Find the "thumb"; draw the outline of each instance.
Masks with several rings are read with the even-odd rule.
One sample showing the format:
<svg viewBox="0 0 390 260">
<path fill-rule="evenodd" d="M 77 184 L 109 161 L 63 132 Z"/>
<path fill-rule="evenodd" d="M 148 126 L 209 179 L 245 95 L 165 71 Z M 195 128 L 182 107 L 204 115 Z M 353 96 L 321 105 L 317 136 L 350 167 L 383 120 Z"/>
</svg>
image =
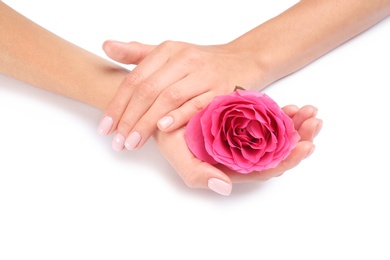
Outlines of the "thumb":
<svg viewBox="0 0 390 260">
<path fill-rule="evenodd" d="M 232 182 L 228 176 L 221 170 L 208 163 L 202 161 L 195 157 L 190 151 L 184 139 L 184 127 L 170 132 L 155 131 L 154 138 L 160 151 L 175 170 L 187 186 L 191 188 L 200 188 L 209 189 L 219 194 L 226 196 L 230 195 L 232 188 Z"/>
<path fill-rule="evenodd" d="M 123 42 L 107 40 L 103 44 L 102 48 L 108 57 L 118 62 L 125 64 L 138 64 L 156 47 L 153 45 L 148 45 L 136 42 L 131 42 L 127 43 Z"/>
</svg>

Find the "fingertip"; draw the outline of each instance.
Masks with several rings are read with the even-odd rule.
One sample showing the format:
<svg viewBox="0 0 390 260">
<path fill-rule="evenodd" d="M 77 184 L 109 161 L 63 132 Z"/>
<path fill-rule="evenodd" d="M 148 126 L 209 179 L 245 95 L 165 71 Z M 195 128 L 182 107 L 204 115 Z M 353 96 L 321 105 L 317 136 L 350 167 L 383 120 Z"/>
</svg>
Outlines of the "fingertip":
<svg viewBox="0 0 390 260">
<path fill-rule="evenodd" d="M 315 146 L 312 142 L 311 145 L 307 147 L 307 149 L 308 151 L 303 159 L 307 159 L 309 157 L 314 153 L 315 149 Z"/>
<path fill-rule="evenodd" d="M 306 105 L 302 107 L 302 109 L 307 115 L 307 117 L 314 117 L 316 116 L 318 112 L 318 108 L 312 105 Z"/>
<path fill-rule="evenodd" d="M 299 141 L 298 143 L 293 149 L 290 154 L 287 158 L 288 159 L 299 160 L 297 161 L 302 160 L 308 157 L 314 151 L 315 147 L 314 143 L 310 141 L 306 140 L 302 141 Z"/>
<path fill-rule="evenodd" d="M 293 109 L 294 110 L 298 110 L 299 108 L 297 105 L 293 104 L 289 104 L 284 106 L 283 105 L 282 109 L 287 109 L 288 110 Z"/>
<path fill-rule="evenodd" d="M 112 117 L 108 116 L 104 116 L 101 120 L 98 127 L 98 133 L 103 136 L 108 135 L 110 132 L 113 125 L 113 121 Z"/>
<path fill-rule="evenodd" d="M 308 141 L 312 142 L 317 135 L 318 135 L 322 128 L 323 123 L 321 119 L 315 118 L 310 118 L 306 120 L 300 125 L 298 131 L 301 138 L 300 140 L 303 141 Z"/>
<path fill-rule="evenodd" d="M 127 43 L 118 41 L 110 40 L 106 40 L 103 44 L 103 50 L 106 54 L 108 56 L 111 58 L 121 62 L 124 62 L 125 57 L 126 59 L 126 54 Z"/>
<path fill-rule="evenodd" d="M 111 52 L 111 48 L 112 42 L 115 42 L 112 40 L 105 40 L 102 45 L 102 48 L 103 50 L 106 54 Z"/>
<path fill-rule="evenodd" d="M 232 184 L 218 178 L 210 178 L 208 181 L 208 188 L 216 193 L 224 196 L 228 196 L 231 194 L 232 190 Z"/>
<path fill-rule="evenodd" d="M 124 147 L 125 146 L 127 150 L 133 150 L 140 147 L 140 145 L 142 138 L 141 134 L 137 131 L 133 131 L 126 139 L 124 143 Z"/>
<path fill-rule="evenodd" d="M 114 137 L 112 142 L 112 146 L 113 150 L 118 151 L 122 151 L 124 148 L 125 136 L 121 135 L 123 134 L 117 133 Z"/>
<path fill-rule="evenodd" d="M 317 124 L 316 129 L 314 133 L 314 137 L 316 137 L 319 133 L 321 130 L 323 126 L 323 120 L 321 119 L 317 119 L 318 123 Z"/>
<path fill-rule="evenodd" d="M 157 123 L 157 127 L 162 131 L 166 131 L 173 130 L 169 128 L 171 128 L 175 121 L 175 120 L 172 116 L 168 115 L 161 118 Z"/>
<path fill-rule="evenodd" d="M 224 173 L 220 170 L 213 166 L 209 164 L 207 164 L 207 168 L 206 173 L 208 175 L 207 184 L 208 189 L 220 195 L 227 196 L 231 194 L 233 186 L 232 183 L 231 179 Z"/>
<path fill-rule="evenodd" d="M 103 50 L 105 47 L 106 45 L 107 47 L 107 43 L 108 44 L 114 40 L 112 40 L 108 39 L 104 41 L 102 45 Z"/>
</svg>

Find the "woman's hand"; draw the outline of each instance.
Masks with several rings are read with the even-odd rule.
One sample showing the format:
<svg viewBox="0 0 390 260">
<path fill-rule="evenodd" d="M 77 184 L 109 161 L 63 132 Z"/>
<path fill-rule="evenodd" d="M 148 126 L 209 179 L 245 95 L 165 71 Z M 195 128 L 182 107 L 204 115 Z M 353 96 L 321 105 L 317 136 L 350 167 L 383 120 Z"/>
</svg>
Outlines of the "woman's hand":
<svg viewBox="0 0 390 260">
<path fill-rule="evenodd" d="M 305 106 L 301 108 L 291 105 L 283 108 L 284 112 L 293 119 L 294 125 L 301 137 L 300 141 L 287 158 L 274 168 L 258 172 L 254 172 L 247 174 L 243 174 L 235 172 L 221 165 L 211 165 L 198 159 L 189 151 L 184 138 L 185 127 L 169 132 L 156 131 L 154 136 L 157 144 L 161 152 L 187 185 L 193 188 L 203 188 L 210 189 L 217 193 L 227 196 L 231 193 L 233 183 L 244 182 L 256 182 L 265 181 L 273 177 L 279 176 L 285 172 L 295 167 L 304 159 L 311 155 L 315 147 L 313 143 L 313 139 L 319 132 L 322 126 L 322 120 L 316 117 L 317 109 L 312 106 Z"/>
<path fill-rule="evenodd" d="M 100 134 L 106 135 L 116 131 L 113 142 L 113 148 L 120 151 L 125 147 L 130 150 L 141 147 L 158 127 L 161 131 L 172 131 L 186 124 L 193 115 L 204 107 L 217 95 L 226 94 L 233 91 L 236 85 L 244 86 L 250 89 L 260 89 L 257 84 L 262 81 L 261 72 L 253 56 L 229 45 L 202 46 L 181 42 L 167 41 L 157 46 L 147 45 L 135 42 L 125 43 L 108 41 L 103 44 L 103 49 L 109 57 L 120 63 L 138 65 L 128 75 L 121 84 L 115 96 L 106 109 L 98 129 Z"/>
</svg>

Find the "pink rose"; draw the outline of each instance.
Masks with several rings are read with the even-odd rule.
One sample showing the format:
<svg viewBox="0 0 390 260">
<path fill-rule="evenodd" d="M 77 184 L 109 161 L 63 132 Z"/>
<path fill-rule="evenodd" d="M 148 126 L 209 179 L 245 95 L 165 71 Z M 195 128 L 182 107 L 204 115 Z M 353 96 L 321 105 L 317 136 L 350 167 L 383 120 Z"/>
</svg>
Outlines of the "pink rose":
<svg viewBox="0 0 390 260">
<path fill-rule="evenodd" d="M 195 115 L 189 122 L 186 128 L 185 137 L 188 147 L 195 156 L 201 160 L 213 164 L 220 163 L 240 173 L 248 173 L 254 171 L 259 171 L 275 167 L 288 156 L 291 151 L 296 145 L 300 137 L 295 129 L 291 118 L 285 114 L 275 101 L 265 94 L 255 91 L 237 90 L 230 94 L 216 97 L 209 105 Z"/>
</svg>

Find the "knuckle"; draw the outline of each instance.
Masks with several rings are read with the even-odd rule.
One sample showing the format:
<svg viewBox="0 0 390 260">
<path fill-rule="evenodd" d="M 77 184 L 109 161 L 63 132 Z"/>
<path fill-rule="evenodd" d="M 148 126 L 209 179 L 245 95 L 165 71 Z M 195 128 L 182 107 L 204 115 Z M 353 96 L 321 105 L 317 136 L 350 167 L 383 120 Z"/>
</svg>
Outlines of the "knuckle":
<svg viewBox="0 0 390 260">
<path fill-rule="evenodd" d="M 170 40 L 166 40 L 159 44 L 156 49 L 161 53 L 164 53 L 171 54 L 177 51 L 180 47 L 180 43 L 175 41 Z"/>
<path fill-rule="evenodd" d="M 190 188 L 195 188 L 195 180 L 193 176 L 192 171 L 191 169 L 189 169 L 185 170 L 182 174 L 182 178 L 186 186 Z"/>
<path fill-rule="evenodd" d="M 162 51 L 170 53 L 176 53 L 177 57 L 180 57 L 179 61 L 182 65 L 183 66 L 188 66 L 192 65 L 197 64 L 197 65 L 204 64 L 204 54 L 206 53 L 197 48 L 194 48 L 193 45 L 181 42 L 167 40 L 160 44 L 159 48 L 161 48 L 161 52 Z"/>
<path fill-rule="evenodd" d="M 185 184 L 186 184 L 187 187 L 191 188 L 195 188 L 197 187 L 194 177 L 191 177 L 191 174 L 187 174 L 185 178 L 183 179 Z"/>
<path fill-rule="evenodd" d="M 199 97 L 195 98 L 191 101 L 192 106 L 195 111 L 199 111 L 201 110 L 205 107 L 206 103 L 205 100 Z"/>
<path fill-rule="evenodd" d="M 136 91 L 136 95 L 141 101 L 151 99 L 149 98 L 154 98 L 157 96 L 158 92 L 158 90 L 157 83 L 151 80 L 150 80 L 142 82 L 139 86 L 138 86 Z"/>
<path fill-rule="evenodd" d="M 167 49 L 168 50 L 176 48 L 177 44 L 177 42 L 170 40 L 166 40 L 162 42 L 159 46 L 159 48 L 163 49 Z"/>
<path fill-rule="evenodd" d="M 167 100 L 169 103 L 177 106 L 182 104 L 182 101 L 183 99 L 181 91 L 177 89 L 167 89 L 167 90 L 163 92 L 163 98 Z"/>
<path fill-rule="evenodd" d="M 200 65 L 203 63 L 202 55 L 200 51 L 196 49 L 192 48 L 185 48 L 181 50 L 181 61 L 183 64 L 183 66 L 191 66 L 195 64 Z"/>
<path fill-rule="evenodd" d="M 141 80 L 141 75 L 135 70 L 131 72 L 130 72 L 124 79 L 121 85 L 125 88 L 129 88 L 133 87 L 133 86 L 138 84 Z"/>
</svg>

